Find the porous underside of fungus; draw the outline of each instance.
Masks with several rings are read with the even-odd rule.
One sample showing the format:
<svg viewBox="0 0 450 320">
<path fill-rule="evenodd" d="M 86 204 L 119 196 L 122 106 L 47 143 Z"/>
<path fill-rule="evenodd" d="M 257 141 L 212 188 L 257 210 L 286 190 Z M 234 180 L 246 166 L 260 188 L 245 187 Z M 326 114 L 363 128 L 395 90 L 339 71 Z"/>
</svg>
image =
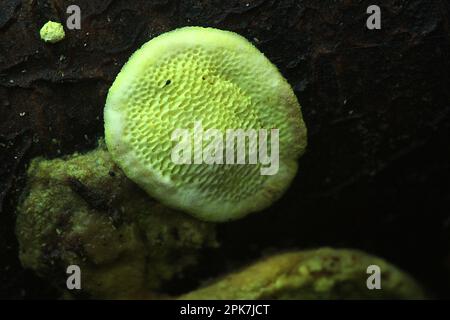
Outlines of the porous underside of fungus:
<svg viewBox="0 0 450 320">
<path fill-rule="evenodd" d="M 426 297 L 424 292 L 421 288 L 409 275 L 382 259 L 357 250 L 323 248 L 319 249 L 291 252 L 275 255 L 262 260 L 237 272 L 231 273 L 211 284 L 180 297 L 180 299 L 198 300 L 205 299 L 236 299 L 240 300 L 257 299 L 394 299 L 422 299 Z M 372 274 L 367 272 L 367 268 L 372 265 L 377 266 L 381 269 L 380 278 L 381 289 L 375 289 L 369 290 L 367 283 L 374 284 L 369 278 Z"/>
<path fill-rule="evenodd" d="M 281 196 L 297 172 L 297 160 L 306 147 L 306 131 L 299 104 L 293 90 L 274 65 L 244 37 L 231 32 L 211 28 L 187 27 L 169 32 L 153 39 L 132 55 L 117 77 L 109 91 L 104 112 L 106 141 L 113 158 L 129 177 L 150 194 L 167 205 L 184 210 L 201 219 L 215 221 L 224 221 L 241 217 L 251 212 L 258 211 L 268 206 Z M 195 122 L 200 122 L 204 130 L 219 129 L 223 135 L 227 129 L 279 130 L 279 171 L 273 175 L 261 175 L 261 163 L 240 165 L 228 164 L 175 164 L 170 156 L 176 143 L 170 138 L 175 129 L 193 129 Z M 203 139 L 202 150 L 206 149 L 210 141 Z"/>
</svg>

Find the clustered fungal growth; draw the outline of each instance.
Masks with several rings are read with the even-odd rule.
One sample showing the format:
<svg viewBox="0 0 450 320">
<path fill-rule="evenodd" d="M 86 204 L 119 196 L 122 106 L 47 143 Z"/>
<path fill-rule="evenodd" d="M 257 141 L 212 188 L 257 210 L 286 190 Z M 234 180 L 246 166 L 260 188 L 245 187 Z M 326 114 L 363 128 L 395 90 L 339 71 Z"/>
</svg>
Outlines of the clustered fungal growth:
<svg viewBox="0 0 450 320">
<path fill-rule="evenodd" d="M 20 248 L 20 259 L 24 267 L 34 270 L 38 274 L 48 280 L 66 296 L 66 268 L 70 265 L 79 265 L 82 271 L 82 287 L 81 294 L 85 297 L 109 299 L 158 299 L 165 298 L 194 299 L 358 299 L 363 298 L 408 299 L 425 298 L 423 291 L 408 275 L 382 259 L 354 250 L 323 249 L 300 251 L 273 255 L 241 270 L 224 276 L 208 285 L 177 297 L 167 294 L 166 281 L 181 279 L 188 266 L 194 268 L 205 253 L 204 249 L 218 247 L 214 224 L 200 221 L 185 214 L 168 208 L 155 201 L 128 179 L 114 163 L 103 145 L 96 150 L 53 160 L 33 159 L 28 170 L 28 181 L 18 209 L 16 232 Z M 368 290 L 366 283 L 368 276 L 366 269 L 370 265 L 380 266 L 382 290 Z"/>
<path fill-rule="evenodd" d="M 188 27 L 164 34 L 150 41 L 133 55 L 117 77 L 109 92 L 105 109 L 105 132 L 108 151 L 102 141 L 96 150 L 52 160 L 34 159 L 29 166 L 27 185 L 17 209 L 16 233 L 20 248 L 19 256 L 23 266 L 50 280 L 64 292 L 67 266 L 78 265 L 82 271 L 82 292 L 93 298 L 119 299 L 126 298 L 168 298 L 164 285 L 169 280 L 180 278 L 188 267 L 196 267 L 206 248 L 217 248 L 216 225 L 200 220 L 221 221 L 235 219 L 268 206 L 282 195 L 297 172 L 297 160 L 306 147 L 306 131 L 298 102 L 290 86 L 270 61 L 245 39 L 234 33 L 210 28 Z M 423 291 L 407 274 L 383 260 L 359 251 L 323 248 L 274 255 L 223 277 L 208 285 L 178 297 L 182 299 L 353 299 L 358 298 L 417 299 L 425 297 Z M 227 129 L 279 129 L 279 172 L 273 175 L 260 175 L 261 164 L 175 164 L 172 158 L 173 141 L 172 133 L 179 128 L 193 129 L 199 121 L 205 130 L 216 129 L 223 135 Z M 61 24 L 49 22 L 41 30 L 42 40 L 55 43 L 65 37 Z M 368 290 L 366 267 L 376 264 L 382 271 L 382 290 Z M 203 140 L 200 147 L 207 149 L 211 142 Z M 200 219 L 191 217 L 175 209 L 181 209 Z"/>
<path fill-rule="evenodd" d="M 50 280 L 54 285 L 64 291 L 67 266 L 74 264 L 80 266 L 82 273 L 82 293 L 93 298 L 150 298 L 162 290 L 165 282 L 174 278 L 180 279 L 187 267 L 194 267 L 203 248 L 216 247 L 215 225 L 199 221 L 183 213 L 169 209 L 151 199 L 124 175 L 122 171 L 113 163 L 109 154 L 104 148 L 100 148 L 83 155 L 77 154 L 61 159 L 48 160 L 36 159 L 32 161 L 28 170 L 28 184 L 18 209 L 16 232 L 20 247 L 19 255 L 23 266 Z"/>
<path fill-rule="evenodd" d="M 223 299 L 227 300 L 232 299 L 244 300 L 253 299 L 390 299 L 422 299 L 426 297 L 423 291 L 411 277 L 394 266 L 381 259 L 356 250 L 321 248 L 321 249 L 293 252 L 280 254 L 269 257 L 237 272 L 228 275 L 212 284 L 181 296 L 180 299 Z M 381 290 L 369 290 L 367 286 L 368 275 L 365 269 L 371 265 L 377 265 L 381 271 Z"/>
<path fill-rule="evenodd" d="M 49 21 L 40 29 L 40 36 L 43 41 L 51 43 L 56 43 L 64 39 L 65 37 L 65 32 L 62 24 L 57 22 Z"/>
<path fill-rule="evenodd" d="M 151 195 L 166 205 L 185 211 L 201 219 L 211 221 L 227 221 L 267 207 L 282 195 L 297 172 L 297 160 L 306 147 L 306 130 L 297 99 L 291 87 L 272 63 L 246 39 L 234 33 L 211 28 L 185 27 L 154 38 L 133 54 L 121 71 L 109 91 L 104 112 L 106 144 L 115 162 L 122 168 L 126 175 Z M 253 164 L 206 163 L 180 164 L 173 163 L 172 152 L 177 142 L 173 138 L 173 133 L 178 129 L 193 129 L 196 122 L 201 122 L 204 131 L 214 129 L 224 136 L 227 129 L 258 130 L 279 129 L 279 171 L 273 175 L 261 175 L 261 163 Z M 200 146 L 202 150 L 209 150 L 213 140 L 203 139 Z M 191 135 L 188 140 L 196 140 Z"/>
</svg>

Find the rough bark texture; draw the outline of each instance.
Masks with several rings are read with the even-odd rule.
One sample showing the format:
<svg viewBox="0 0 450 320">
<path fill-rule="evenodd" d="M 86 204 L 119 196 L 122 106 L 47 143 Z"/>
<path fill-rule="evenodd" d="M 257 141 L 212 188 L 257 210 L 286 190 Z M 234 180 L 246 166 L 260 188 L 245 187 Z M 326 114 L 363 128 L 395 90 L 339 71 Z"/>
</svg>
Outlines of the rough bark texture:
<svg viewBox="0 0 450 320">
<path fill-rule="evenodd" d="M 14 209 L 23 184 L 25 167 L 31 158 L 37 156 L 52 157 L 90 149 L 103 133 L 102 113 L 107 90 L 130 54 L 151 38 L 163 32 L 185 25 L 211 26 L 238 32 L 248 38 L 276 64 L 292 85 L 301 103 L 309 134 L 309 149 L 301 160 L 298 177 L 286 196 L 267 211 L 221 227 L 223 247 L 220 252 L 211 253 L 207 268 L 193 273 L 191 282 L 169 284 L 173 292 L 181 292 L 196 285 L 200 279 L 222 273 L 273 250 L 311 247 L 321 245 L 359 248 L 379 255 L 408 270 L 438 297 L 450 297 L 450 216 L 450 75 L 450 8 L 447 0 L 381 0 L 382 30 L 371 31 L 366 28 L 366 9 L 374 1 L 260 0 L 235 1 L 215 0 L 86 0 L 74 1 L 52 0 L 0 0 L 0 296 L 12 298 L 53 297 L 54 293 L 44 282 L 20 267 L 14 233 Z M 82 30 L 66 31 L 66 40 L 50 46 L 39 40 L 39 29 L 47 20 L 66 21 L 66 6 L 77 3 L 82 10 Z"/>
</svg>

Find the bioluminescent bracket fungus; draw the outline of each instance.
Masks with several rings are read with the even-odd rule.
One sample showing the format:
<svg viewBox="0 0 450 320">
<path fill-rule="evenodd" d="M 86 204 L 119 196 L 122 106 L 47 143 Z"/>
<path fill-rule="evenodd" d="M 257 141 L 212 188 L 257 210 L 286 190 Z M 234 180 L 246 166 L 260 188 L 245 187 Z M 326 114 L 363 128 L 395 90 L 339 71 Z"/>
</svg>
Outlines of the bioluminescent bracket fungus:
<svg viewBox="0 0 450 320">
<path fill-rule="evenodd" d="M 104 112 L 106 144 L 115 161 L 123 170 L 128 177 L 164 204 L 187 212 L 200 219 L 219 222 L 236 219 L 267 207 L 280 197 L 289 185 L 297 171 L 297 161 L 307 145 L 306 130 L 298 101 L 291 87 L 272 63 L 255 47 L 243 37 L 235 33 L 211 28 L 195 27 L 185 27 L 161 35 L 151 40 L 135 52 L 120 72 L 109 91 Z M 181 145 L 185 147 L 178 154 L 184 159 L 181 163 L 174 160 L 174 153 Z M 248 143 L 239 145 L 239 133 L 244 133 L 243 141 Z M 249 152 L 240 158 L 239 149 Z M 276 169 L 269 173 L 263 173 L 270 166 Z M 190 136 L 177 135 L 188 132 Z"/>
<path fill-rule="evenodd" d="M 318 249 L 282 253 L 267 257 L 251 265 L 236 272 L 231 273 L 205 286 L 187 294 L 182 295 L 179 299 L 195 300 L 275 300 L 298 300 L 323 299 L 328 300 L 357 299 L 426 299 L 426 294 L 413 278 L 403 271 L 381 258 L 356 250 L 348 249 L 320 248 Z M 371 283 L 368 266 L 377 267 L 382 271 L 380 278 L 381 290 L 374 289 L 368 290 Z"/>
<path fill-rule="evenodd" d="M 40 30 L 40 38 L 46 42 L 55 43 L 60 41 L 64 39 L 65 38 L 65 34 L 64 29 L 61 23 L 50 21 L 48 21 Z"/>
<path fill-rule="evenodd" d="M 23 267 L 30 269 L 47 280 L 57 289 L 67 293 L 66 280 L 66 270 L 69 265 L 78 265 L 82 271 L 82 292 L 92 298 L 111 299 L 150 298 L 157 292 L 164 292 L 168 281 L 182 279 L 185 272 L 200 264 L 202 250 L 218 247 L 214 224 L 204 222 L 175 210 L 166 207 L 151 198 L 124 175 L 112 160 L 109 152 L 100 144 L 99 148 L 84 154 L 75 154 L 51 160 L 39 158 L 33 159 L 27 171 L 27 185 L 17 209 L 16 232 L 19 245 L 19 257 Z"/>
</svg>

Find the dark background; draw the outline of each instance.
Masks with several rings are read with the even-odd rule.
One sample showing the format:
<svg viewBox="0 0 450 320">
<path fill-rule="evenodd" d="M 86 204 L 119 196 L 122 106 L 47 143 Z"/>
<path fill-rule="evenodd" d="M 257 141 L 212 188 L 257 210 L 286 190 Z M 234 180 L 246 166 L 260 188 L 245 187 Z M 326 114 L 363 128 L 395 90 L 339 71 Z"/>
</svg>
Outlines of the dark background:
<svg viewBox="0 0 450 320">
<path fill-rule="evenodd" d="M 359 248 L 386 258 L 409 272 L 425 286 L 433 298 L 450 298 L 450 58 L 450 6 L 447 0 L 385 0 L 381 1 L 321 0 L 249 0 L 245 1 L 189 0 L 86 0 L 82 1 L 0 0 L 0 298 L 55 298 L 59 296 L 45 281 L 22 269 L 17 257 L 18 249 L 14 234 L 15 208 L 24 180 L 25 165 L 35 156 L 53 157 L 91 149 L 103 134 L 103 109 L 107 90 L 131 53 L 152 37 L 181 26 L 191 25 L 210 26 L 235 31 L 248 38 L 277 65 L 293 87 L 300 101 L 309 133 L 308 151 L 300 161 L 299 174 L 286 196 L 268 210 L 218 227 L 222 248 L 206 253 L 200 269 L 190 271 L 184 280 L 173 281 L 165 286 L 169 293 L 177 293 L 192 289 L 203 279 L 221 274 L 264 255 L 283 250 L 325 246 Z M 39 28 L 50 19 L 64 22 L 67 18 L 66 9 L 69 4 L 79 4 L 82 12 L 82 30 L 66 30 L 66 39 L 54 45 L 46 44 L 39 39 Z M 382 30 L 369 31 L 366 27 L 366 8 L 376 3 L 382 8 Z"/>
</svg>

